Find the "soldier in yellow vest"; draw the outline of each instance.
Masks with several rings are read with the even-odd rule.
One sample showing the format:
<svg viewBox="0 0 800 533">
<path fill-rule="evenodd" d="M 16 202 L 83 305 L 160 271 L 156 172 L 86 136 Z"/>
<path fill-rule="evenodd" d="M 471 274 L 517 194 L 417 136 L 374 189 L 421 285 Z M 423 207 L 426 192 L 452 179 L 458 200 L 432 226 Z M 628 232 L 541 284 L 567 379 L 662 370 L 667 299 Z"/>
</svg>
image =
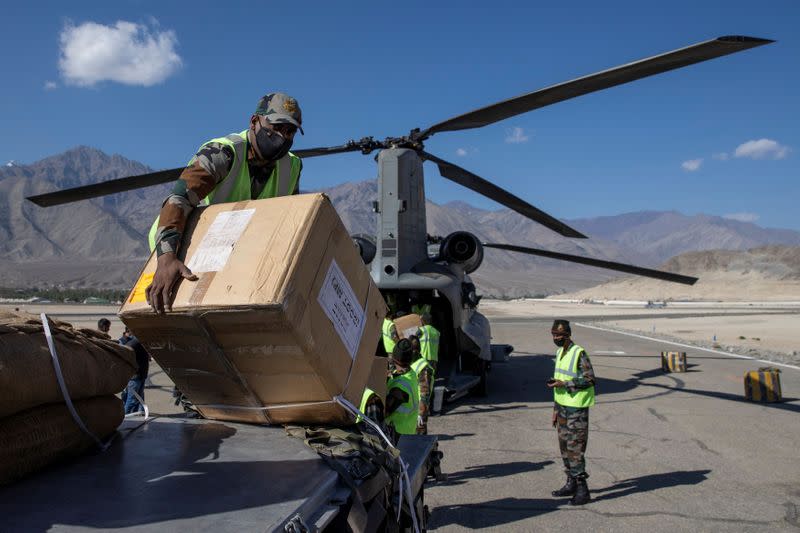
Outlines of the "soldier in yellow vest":
<svg viewBox="0 0 800 533">
<path fill-rule="evenodd" d="M 394 348 L 399 338 L 396 326 L 393 321 L 394 314 L 388 310 L 382 325 L 382 337 L 383 345 L 387 355 L 391 356 Z"/>
<path fill-rule="evenodd" d="M 420 350 L 422 357 L 426 359 L 435 372 L 438 365 L 438 357 L 440 333 L 432 324 L 432 318 L 430 314 L 426 313 L 421 316 L 422 326 L 418 330 L 418 335 L 420 343 Z"/>
<path fill-rule="evenodd" d="M 408 339 L 401 339 L 396 344 L 392 353 L 393 367 L 387 383 L 387 395 L 385 407 L 386 411 L 386 424 L 393 426 L 397 433 L 409 435 L 416 433 L 419 413 L 419 387 L 416 373 L 411 368 L 413 353 L 412 345 Z"/>
<path fill-rule="evenodd" d="M 411 366 L 418 378 L 419 402 L 419 415 L 417 425 L 417 434 L 427 435 L 427 426 L 432 400 L 433 386 L 435 377 L 433 368 L 428 360 L 421 356 L 419 338 L 415 335 L 411 335 L 409 339 L 412 345 L 414 356 L 414 360 Z"/>
<path fill-rule="evenodd" d="M 299 189 L 299 179 L 302 167 L 301 160 L 289 151 L 297 131 L 302 131 L 302 115 L 297 101 L 284 93 L 270 93 L 260 99 L 247 130 L 212 140 L 202 145 L 174 185 L 172 192 L 162 204 L 160 215 L 153 224 L 149 235 L 150 247 L 157 252 L 157 266 L 152 283 L 146 290 L 147 300 L 155 312 L 170 311 L 172 290 L 179 279 L 198 279 L 177 257 L 187 219 L 192 210 L 199 205 L 267 198 L 296 194 Z"/>
<path fill-rule="evenodd" d="M 595 378 L 592 366 L 586 351 L 572 341 L 570 323 L 565 320 L 555 320 L 551 332 L 557 350 L 553 378 L 547 382 L 547 387 L 553 389 L 555 403 L 552 418 L 552 424 L 558 431 L 559 446 L 567 477 L 567 483 L 561 488 L 551 493 L 556 497 L 572 496 L 570 505 L 582 505 L 590 502 L 590 496 L 586 481 L 585 454 L 588 437 L 588 425 L 589 409 L 595 402 Z"/>
</svg>

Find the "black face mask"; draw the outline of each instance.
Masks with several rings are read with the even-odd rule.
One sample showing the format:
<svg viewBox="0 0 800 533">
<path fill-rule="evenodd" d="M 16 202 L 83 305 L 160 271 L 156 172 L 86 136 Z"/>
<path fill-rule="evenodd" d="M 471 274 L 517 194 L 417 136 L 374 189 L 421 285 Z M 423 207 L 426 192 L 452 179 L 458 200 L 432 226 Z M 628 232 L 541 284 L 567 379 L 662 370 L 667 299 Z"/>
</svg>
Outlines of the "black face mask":
<svg viewBox="0 0 800 533">
<path fill-rule="evenodd" d="M 553 341 L 555 345 L 559 347 L 563 347 L 565 345 L 566 341 L 565 337 L 560 339 L 554 339 Z"/>
<path fill-rule="evenodd" d="M 255 141 L 259 152 L 264 160 L 269 161 L 276 161 L 287 155 L 294 141 L 285 138 L 279 132 L 262 127 L 255 135 Z"/>
</svg>

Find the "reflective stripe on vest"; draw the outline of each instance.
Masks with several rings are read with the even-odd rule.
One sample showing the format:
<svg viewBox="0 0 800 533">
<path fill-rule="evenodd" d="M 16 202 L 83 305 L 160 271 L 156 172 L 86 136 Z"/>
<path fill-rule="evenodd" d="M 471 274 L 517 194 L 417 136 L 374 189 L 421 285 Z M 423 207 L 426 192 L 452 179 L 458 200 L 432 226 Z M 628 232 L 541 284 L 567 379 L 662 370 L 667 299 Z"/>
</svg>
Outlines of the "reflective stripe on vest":
<svg viewBox="0 0 800 533">
<path fill-rule="evenodd" d="M 228 175 L 200 203 L 204 205 L 251 200 L 251 183 L 249 169 L 247 163 L 247 130 L 238 134 L 231 134 L 225 137 L 213 139 L 203 145 L 213 142 L 231 147 L 234 153 L 234 160 Z M 300 159 L 290 152 L 278 161 L 265 185 L 257 199 L 261 199 L 291 195 L 297 187 L 301 166 Z M 154 251 L 160 217 L 157 217 L 152 226 L 149 235 L 150 250 Z M 192 165 L 195 160 L 194 156 L 189 162 L 187 166 Z"/>
<path fill-rule="evenodd" d="M 394 341 L 392 337 L 391 329 L 394 325 L 393 321 L 385 317 L 382 327 L 383 342 L 386 353 L 390 355 L 392 354 L 394 347 L 396 343 Z"/>
<path fill-rule="evenodd" d="M 373 390 L 368 387 L 366 387 L 364 391 L 359 409 L 361 413 L 365 413 L 366 408 L 369 398 L 374 395 L 378 396 Z M 364 418 L 359 414 L 356 419 L 357 423 L 362 421 Z"/>
<path fill-rule="evenodd" d="M 401 375 L 391 377 L 387 384 L 387 397 L 393 388 L 401 389 L 408 394 L 408 400 L 402 404 L 392 413 L 386 417 L 386 422 L 392 424 L 399 434 L 416 434 L 417 420 L 419 412 L 419 387 L 417 375 L 413 370 L 409 369 L 407 372 Z"/>
<path fill-rule="evenodd" d="M 411 367 L 414 371 L 418 377 L 425 368 L 429 368 L 432 372 L 433 369 L 427 360 L 421 357 L 414 362 Z"/>
<path fill-rule="evenodd" d="M 578 371 L 579 354 L 586 351 L 580 346 L 574 343 L 567 352 L 563 353 L 563 348 L 557 349 L 553 378 L 562 381 L 570 381 L 578 376 Z M 566 387 L 553 389 L 555 402 L 561 405 L 572 407 L 589 407 L 595 404 L 595 393 L 594 386 L 580 390 L 570 393 Z"/>
<path fill-rule="evenodd" d="M 420 354 L 428 361 L 438 361 L 438 357 L 440 332 L 430 325 L 423 325 L 419 330 Z"/>
</svg>

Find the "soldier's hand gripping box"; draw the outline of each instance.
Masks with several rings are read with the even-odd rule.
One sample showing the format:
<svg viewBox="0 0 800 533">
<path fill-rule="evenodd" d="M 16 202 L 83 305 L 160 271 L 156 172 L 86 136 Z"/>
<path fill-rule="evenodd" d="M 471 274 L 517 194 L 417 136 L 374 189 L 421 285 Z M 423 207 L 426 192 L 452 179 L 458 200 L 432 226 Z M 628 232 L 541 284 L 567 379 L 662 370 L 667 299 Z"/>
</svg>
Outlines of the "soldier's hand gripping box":
<svg viewBox="0 0 800 533">
<path fill-rule="evenodd" d="M 357 407 L 372 368 L 386 305 L 330 201 L 324 194 L 309 194 L 217 205 L 196 209 L 184 234 L 181 254 L 187 266 L 200 278 L 196 282 L 181 280 L 175 292 L 171 311 L 162 316 L 154 314 L 145 301 L 145 291 L 155 273 L 156 257 L 151 256 L 119 314 L 173 381 L 206 418 L 259 423 L 349 423 L 353 419 L 332 399 L 340 394 Z"/>
</svg>

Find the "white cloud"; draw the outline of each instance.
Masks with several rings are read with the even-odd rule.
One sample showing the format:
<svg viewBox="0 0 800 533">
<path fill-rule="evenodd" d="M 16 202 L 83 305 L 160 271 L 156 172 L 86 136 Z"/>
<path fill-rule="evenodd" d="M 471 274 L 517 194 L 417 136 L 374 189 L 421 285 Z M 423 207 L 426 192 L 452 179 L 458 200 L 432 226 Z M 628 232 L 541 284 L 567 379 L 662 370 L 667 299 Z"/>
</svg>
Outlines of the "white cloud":
<svg viewBox="0 0 800 533">
<path fill-rule="evenodd" d="M 44 85 L 44 89 L 47 90 L 55 90 L 58 86 L 56 82 L 52 81 L 46 81 Z"/>
<path fill-rule="evenodd" d="M 760 217 L 758 214 L 749 212 L 740 212 L 738 213 L 734 213 L 723 215 L 723 218 L 743 222 L 756 222 Z"/>
<path fill-rule="evenodd" d="M 712 155 L 712 159 L 723 161 L 727 161 L 730 157 L 728 153 L 726 152 L 719 152 L 721 153 L 716 153 Z"/>
<path fill-rule="evenodd" d="M 507 130 L 507 135 L 505 139 L 506 143 L 516 144 L 523 143 L 527 142 L 529 139 L 529 135 L 526 135 L 523 128 L 519 127 L 515 127 L 510 130 Z"/>
<path fill-rule="evenodd" d="M 111 27 L 92 22 L 87 22 L 77 26 L 67 23 L 60 36 L 61 46 L 59 64 L 61 75 L 68 84 L 79 86 L 91 86 L 103 81 L 112 81 L 129 85 L 151 86 L 162 82 L 181 66 L 182 60 L 175 50 L 177 39 L 174 31 L 159 31 L 155 19 L 150 27 L 121 20 Z"/>
<path fill-rule="evenodd" d="M 456 155 L 463 157 L 467 155 L 467 150 L 463 148 L 458 148 L 456 151 Z"/>
<path fill-rule="evenodd" d="M 693 172 L 697 170 L 701 167 L 703 161 L 703 158 L 694 159 L 685 161 L 680 165 L 685 171 L 689 172 Z"/>
<path fill-rule="evenodd" d="M 747 157 L 753 159 L 782 159 L 787 156 L 790 150 L 789 147 L 782 145 L 775 141 L 770 139 L 763 138 L 758 140 L 750 140 L 738 146 L 735 151 L 734 156 L 738 158 L 743 157 Z"/>
</svg>

